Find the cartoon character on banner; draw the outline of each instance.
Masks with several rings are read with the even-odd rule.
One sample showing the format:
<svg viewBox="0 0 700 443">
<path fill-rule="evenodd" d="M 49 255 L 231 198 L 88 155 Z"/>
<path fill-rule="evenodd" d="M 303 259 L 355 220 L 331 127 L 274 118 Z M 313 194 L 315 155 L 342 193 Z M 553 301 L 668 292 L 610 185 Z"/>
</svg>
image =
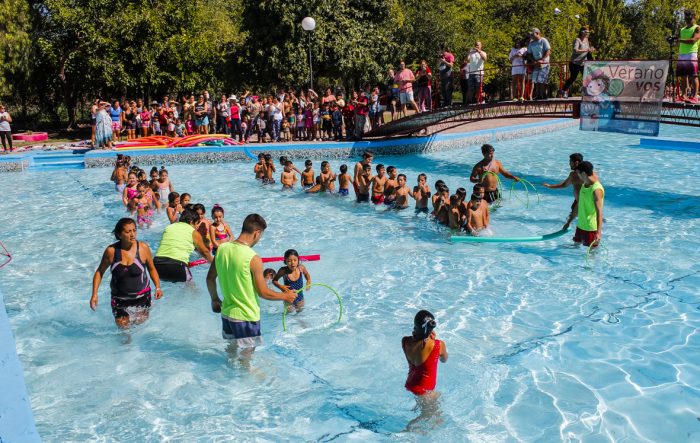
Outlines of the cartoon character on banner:
<svg viewBox="0 0 700 443">
<path fill-rule="evenodd" d="M 582 120 L 582 129 L 596 131 L 606 127 L 614 117 L 617 110 L 619 110 L 619 102 L 613 98 L 620 95 L 624 89 L 624 82 L 619 79 L 611 79 L 600 69 L 596 69 L 589 74 L 583 81 L 583 85 L 584 97 L 581 110 Z"/>
</svg>

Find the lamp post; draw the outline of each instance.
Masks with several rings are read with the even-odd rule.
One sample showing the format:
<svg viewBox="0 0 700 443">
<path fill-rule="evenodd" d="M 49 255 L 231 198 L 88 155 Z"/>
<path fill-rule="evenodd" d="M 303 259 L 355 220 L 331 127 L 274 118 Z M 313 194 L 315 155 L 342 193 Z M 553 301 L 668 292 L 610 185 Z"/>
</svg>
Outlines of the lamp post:
<svg viewBox="0 0 700 443">
<path fill-rule="evenodd" d="M 316 26 L 315 20 L 311 17 L 305 17 L 301 23 L 303 30 L 307 32 L 309 37 L 309 45 L 308 49 L 309 53 L 310 78 L 310 89 L 313 89 L 313 74 L 312 55 L 311 40 L 312 34 Z"/>
</svg>

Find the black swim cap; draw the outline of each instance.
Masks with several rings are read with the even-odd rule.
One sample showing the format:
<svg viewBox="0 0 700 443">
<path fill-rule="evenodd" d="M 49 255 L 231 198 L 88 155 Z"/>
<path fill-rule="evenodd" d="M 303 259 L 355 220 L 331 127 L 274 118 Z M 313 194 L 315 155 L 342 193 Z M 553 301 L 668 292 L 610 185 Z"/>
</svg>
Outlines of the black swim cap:
<svg viewBox="0 0 700 443">
<path fill-rule="evenodd" d="M 414 319 L 414 330 L 413 334 L 416 338 L 420 339 L 424 339 L 428 338 L 436 326 L 436 322 L 434 318 L 433 314 L 426 310 L 420 310 L 416 315 Z"/>
</svg>

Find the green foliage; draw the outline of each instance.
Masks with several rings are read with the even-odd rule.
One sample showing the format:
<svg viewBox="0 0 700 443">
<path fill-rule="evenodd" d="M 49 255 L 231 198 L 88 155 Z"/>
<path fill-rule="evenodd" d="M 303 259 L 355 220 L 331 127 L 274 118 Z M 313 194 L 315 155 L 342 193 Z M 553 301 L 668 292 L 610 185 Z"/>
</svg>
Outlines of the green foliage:
<svg viewBox="0 0 700 443">
<path fill-rule="evenodd" d="M 0 96 L 12 93 L 12 87 L 17 78 L 26 75 L 28 68 L 29 30 L 29 10 L 26 0 L 1 0 L 0 5 Z"/>
<path fill-rule="evenodd" d="M 33 108 L 40 105 L 56 122 L 66 115 L 72 124 L 79 105 L 98 95 L 103 98 L 126 96 L 158 97 L 165 93 L 187 93 L 205 88 L 217 91 L 240 91 L 244 86 L 261 90 L 286 86 L 299 87 L 309 83 L 308 49 L 311 44 L 317 88 L 327 85 L 354 85 L 380 82 L 389 67 L 396 67 L 401 57 L 413 68 L 424 58 L 434 69 L 440 49 L 447 48 L 456 56 L 458 66 L 478 39 L 488 54 L 485 83 L 503 90 L 510 81 L 509 49 L 533 27 L 539 27 L 552 46 L 552 61 L 567 63 L 573 41 L 581 25 L 591 25 L 591 43 L 598 49 L 597 58 L 667 58 L 669 49 L 665 36 L 678 33 L 678 12 L 682 7 L 700 10 L 700 0 L 442 0 L 433 3 L 420 0 L 323 0 L 295 2 L 284 0 L 3 0 L 0 4 L 0 95 Z M 317 28 L 312 34 L 302 30 L 301 21 L 306 15 L 316 18 Z M 559 70 L 554 69 L 549 81 L 557 83 Z"/>
</svg>

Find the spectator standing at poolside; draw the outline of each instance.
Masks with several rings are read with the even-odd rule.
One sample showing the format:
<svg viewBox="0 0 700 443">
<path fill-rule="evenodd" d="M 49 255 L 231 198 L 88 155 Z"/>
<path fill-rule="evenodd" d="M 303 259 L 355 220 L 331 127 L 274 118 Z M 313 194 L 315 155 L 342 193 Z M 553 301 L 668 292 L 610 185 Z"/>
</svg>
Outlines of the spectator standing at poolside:
<svg viewBox="0 0 700 443">
<path fill-rule="evenodd" d="M 12 152 L 13 148 L 12 144 L 11 125 L 12 119 L 10 115 L 6 110 L 4 105 L 0 104 L 0 140 L 2 141 L 3 151 Z"/>
<path fill-rule="evenodd" d="M 399 89 L 398 85 L 395 80 L 395 73 L 393 69 L 389 69 L 387 78 L 385 80 L 387 99 L 387 106 L 390 106 L 389 110 L 391 113 L 391 119 L 392 121 L 396 119 L 397 110 L 397 106 L 399 106 Z"/>
<path fill-rule="evenodd" d="M 694 104 L 699 102 L 700 97 L 698 89 L 700 85 L 698 79 L 698 58 L 697 56 L 700 37 L 700 27 L 695 22 L 695 13 L 690 10 L 686 10 L 684 15 L 686 26 L 681 29 L 679 35 L 679 53 L 677 67 L 677 76 L 679 77 L 680 91 L 680 99 Z M 692 95 L 687 98 L 686 95 L 690 89 Z"/>
<path fill-rule="evenodd" d="M 439 64 L 438 69 L 440 73 L 440 79 L 441 107 L 452 106 L 453 78 L 453 67 L 455 59 L 454 55 L 444 49 L 439 55 Z"/>
<path fill-rule="evenodd" d="M 410 104 L 416 112 L 420 112 L 416 103 L 415 102 L 413 92 L 413 82 L 415 81 L 415 77 L 412 71 L 406 67 L 406 63 L 402 60 L 400 63 L 400 68 L 395 77 L 395 81 L 399 86 L 399 92 L 400 102 L 402 107 L 406 106 Z"/>
<path fill-rule="evenodd" d="M 551 47 L 547 39 L 542 36 L 538 28 L 532 28 L 532 39 L 528 45 L 527 54 L 534 64 L 532 72 L 532 80 L 534 84 L 534 98 L 538 100 L 547 98 L 547 86 L 550 67 L 550 59 Z"/>
<path fill-rule="evenodd" d="M 216 116 L 217 114 L 217 133 L 229 134 L 228 120 L 230 116 L 229 111 L 230 110 L 228 101 L 225 94 L 221 96 L 220 102 L 217 105 Z"/>
<path fill-rule="evenodd" d="M 120 103 L 117 99 L 109 109 L 109 114 L 110 114 L 112 130 L 113 134 L 112 139 L 116 141 L 121 141 L 121 132 L 123 116 L 123 111 L 120 105 Z"/>
<path fill-rule="evenodd" d="M 460 86 L 460 90 L 462 94 L 462 104 L 465 105 L 467 104 L 468 92 L 468 81 L 469 77 L 468 66 L 469 63 L 468 56 L 465 56 L 460 66 L 459 77 Z"/>
<path fill-rule="evenodd" d="M 512 77 L 511 88 L 511 99 L 514 101 L 524 101 L 526 68 L 524 62 L 524 57 L 527 52 L 527 48 L 525 42 L 518 37 L 514 42 L 514 44 L 509 54 L 509 59 L 512 65 L 511 72 Z"/>
<path fill-rule="evenodd" d="M 368 105 L 368 99 L 366 93 L 364 89 L 361 89 L 358 96 L 354 104 L 355 106 L 355 138 L 359 140 L 363 136 L 368 115 L 369 110 Z"/>
<path fill-rule="evenodd" d="M 112 139 L 113 135 L 112 128 L 112 121 L 107 111 L 110 107 L 109 102 L 101 102 L 96 115 L 96 120 L 95 139 L 94 146 L 102 148 L 102 147 L 110 149 L 112 148 Z"/>
<path fill-rule="evenodd" d="M 583 75 L 584 66 L 584 62 L 591 57 L 591 54 L 596 51 L 590 44 L 588 37 L 589 35 L 589 31 L 586 27 L 580 28 L 579 36 L 574 40 L 571 58 L 569 64 L 569 77 L 563 86 L 560 95 L 564 98 L 568 98 L 570 88 L 580 74 Z M 697 74 L 697 62 L 696 64 L 696 76 Z"/>
<path fill-rule="evenodd" d="M 269 300 L 281 300 L 291 304 L 297 297 L 296 293 L 283 287 L 281 292 L 274 291 L 267 286 L 263 271 L 263 264 L 261 259 L 252 248 L 259 242 L 267 226 L 265 220 L 259 214 L 250 214 L 244 220 L 241 232 L 234 241 L 224 243 L 218 247 L 214 262 L 211 265 L 206 279 L 211 301 L 212 312 L 221 313 L 223 339 L 230 340 L 229 352 L 236 355 L 240 349 L 239 359 L 243 366 L 248 366 L 256 346 L 262 344 L 259 297 Z M 218 297 L 217 278 L 221 289 L 223 300 Z"/>
<path fill-rule="evenodd" d="M 208 127 L 208 133 L 212 133 L 212 134 L 216 133 L 216 109 L 208 91 L 206 89 L 203 93 L 204 99 L 207 107 Z M 167 106 L 167 103 L 164 103 L 164 106 Z"/>
<path fill-rule="evenodd" d="M 432 108 L 432 87 L 431 89 L 432 72 L 428 66 L 426 60 L 421 60 L 420 66 L 415 73 L 416 82 L 415 83 L 415 92 L 420 112 L 430 111 Z"/>
<path fill-rule="evenodd" d="M 208 134 L 209 126 L 209 118 L 208 116 L 210 111 L 207 106 L 204 95 L 200 95 L 198 101 L 194 105 L 194 114 L 196 119 L 195 122 L 197 129 L 198 134 Z"/>
<path fill-rule="evenodd" d="M 484 72 L 484 63 L 487 59 L 487 54 L 482 49 L 482 44 L 480 41 L 476 41 L 474 47 L 470 49 L 470 51 L 467 57 L 468 61 L 468 71 L 469 75 L 468 82 L 468 94 L 467 103 L 477 103 L 481 101 L 481 91 Z"/>
<path fill-rule="evenodd" d="M 242 129 L 242 109 L 238 102 L 237 98 L 234 94 L 229 97 L 229 107 L 230 129 L 231 138 L 235 138 L 237 134 L 239 138 L 239 142 L 243 142 L 244 135 Z"/>
</svg>

